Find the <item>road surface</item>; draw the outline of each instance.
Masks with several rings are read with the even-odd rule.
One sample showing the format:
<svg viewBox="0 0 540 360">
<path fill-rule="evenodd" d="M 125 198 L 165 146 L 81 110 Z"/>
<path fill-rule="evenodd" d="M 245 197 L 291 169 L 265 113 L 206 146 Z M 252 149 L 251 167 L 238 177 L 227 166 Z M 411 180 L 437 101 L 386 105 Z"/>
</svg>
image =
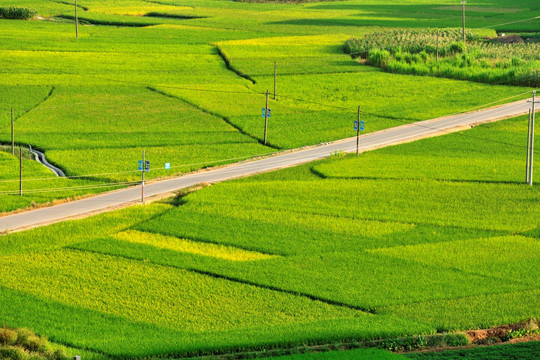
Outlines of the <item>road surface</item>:
<svg viewBox="0 0 540 360">
<path fill-rule="evenodd" d="M 264 172 L 297 165 L 328 157 L 335 151 L 356 152 L 356 137 L 308 148 L 286 152 L 267 158 L 239 163 L 219 168 L 189 174 L 179 177 L 147 184 L 145 188 L 145 197 L 151 197 L 168 193 L 202 183 L 214 183 Z M 421 138 L 438 135 L 457 130 L 479 123 L 498 120 L 527 113 L 530 107 L 524 100 L 475 112 L 451 116 L 409 124 L 367 134 L 360 137 L 360 144 L 359 148 L 361 152 L 395 144 L 412 141 Z M 0 232 L 11 232 L 61 221 L 70 218 L 79 217 L 120 207 L 140 201 L 141 195 L 140 185 L 83 199 L 58 205 L 0 217 Z"/>
</svg>

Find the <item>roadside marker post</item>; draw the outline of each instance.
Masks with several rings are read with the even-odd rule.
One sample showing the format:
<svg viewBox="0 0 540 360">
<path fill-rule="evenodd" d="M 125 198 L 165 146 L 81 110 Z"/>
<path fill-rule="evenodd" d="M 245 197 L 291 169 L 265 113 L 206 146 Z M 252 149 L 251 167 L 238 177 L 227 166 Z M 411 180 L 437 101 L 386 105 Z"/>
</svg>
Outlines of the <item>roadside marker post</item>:
<svg viewBox="0 0 540 360">
<path fill-rule="evenodd" d="M 165 168 L 166 170 L 170 170 L 171 166 L 170 163 L 165 163 Z"/>
</svg>

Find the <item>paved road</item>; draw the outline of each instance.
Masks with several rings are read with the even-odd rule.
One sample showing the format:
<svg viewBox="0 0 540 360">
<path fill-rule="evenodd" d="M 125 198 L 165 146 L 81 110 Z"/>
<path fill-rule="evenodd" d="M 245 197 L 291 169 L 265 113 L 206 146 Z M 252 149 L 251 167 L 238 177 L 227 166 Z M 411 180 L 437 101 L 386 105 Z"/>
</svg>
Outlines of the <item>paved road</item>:
<svg viewBox="0 0 540 360">
<path fill-rule="evenodd" d="M 328 157 L 332 152 L 339 151 L 352 152 L 356 151 L 356 138 L 351 138 L 314 147 L 288 152 L 268 158 L 235 164 L 220 168 L 190 174 L 176 178 L 152 183 L 145 186 L 145 195 L 149 197 L 167 193 L 204 182 L 213 183 L 296 165 Z M 414 123 L 368 134 L 360 137 L 360 151 L 365 151 L 457 130 L 463 127 L 477 123 L 491 121 L 527 113 L 530 107 L 524 100 L 499 107 L 487 109 L 476 112 L 446 117 Z M 0 217 L 0 231 L 14 231 L 60 221 L 72 217 L 76 217 L 117 207 L 140 200 L 141 192 L 140 187 L 133 187 L 59 205 L 7 216 Z"/>
</svg>

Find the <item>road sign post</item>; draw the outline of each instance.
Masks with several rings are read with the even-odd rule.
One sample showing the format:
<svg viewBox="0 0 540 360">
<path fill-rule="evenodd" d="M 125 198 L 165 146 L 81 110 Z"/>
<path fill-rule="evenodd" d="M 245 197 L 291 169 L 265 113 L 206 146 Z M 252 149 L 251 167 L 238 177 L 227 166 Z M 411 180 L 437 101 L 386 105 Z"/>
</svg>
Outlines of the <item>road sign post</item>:
<svg viewBox="0 0 540 360">
<path fill-rule="evenodd" d="M 269 96 L 269 92 L 267 89 L 266 96 L 266 106 L 264 109 L 265 124 L 264 133 L 264 145 L 268 144 L 267 143 L 267 135 L 268 117 L 268 108 Z"/>
<path fill-rule="evenodd" d="M 141 192 L 141 201 L 144 205 L 144 195 L 145 175 L 145 171 L 146 173 L 145 165 L 146 161 L 145 160 L 145 150 L 143 150 L 142 159 L 141 161 L 140 159 L 138 163 L 139 167 L 139 171 L 143 172 L 142 173 Z"/>
<path fill-rule="evenodd" d="M 362 127 L 362 123 L 360 121 L 360 115 L 361 113 L 360 106 L 358 106 L 358 119 L 359 120 L 355 121 L 355 129 L 357 132 L 356 151 L 356 156 L 360 155 L 359 154 L 359 144 L 360 128 Z M 363 127 L 362 130 L 363 132 Z"/>
</svg>

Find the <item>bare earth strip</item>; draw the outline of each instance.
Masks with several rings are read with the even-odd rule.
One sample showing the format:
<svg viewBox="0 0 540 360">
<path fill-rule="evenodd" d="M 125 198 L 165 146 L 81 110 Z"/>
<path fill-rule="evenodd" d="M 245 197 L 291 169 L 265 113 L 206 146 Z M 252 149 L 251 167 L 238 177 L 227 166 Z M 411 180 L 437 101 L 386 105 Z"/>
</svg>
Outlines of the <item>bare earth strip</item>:
<svg viewBox="0 0 540 360">
<path fill-rule="evenodd" d="M 303 149 L 289 151 L 267 158 L 244 162 L 200 172 L 193 173 L 176 178 L 153 182 L 145 186 L 145 196 L 149 198 L 161 196 L 202 183 L 214 183 L 293 166 L 329 157 L 335 151 L 356 152 L 356 137 Z M 405 125 L 371 133 L 360 137 L 359 151 L 363 152 L 379 148 L 461 130 L 481 123 L 490 122 L 528 113 L 529 105 L 525 100 L 469 113 L 444 117 Z M 53 206 L 0 217 L 0 232 L 11 232 L 53 223 L 68 219 L 87 216 L 100 212 L 107 211 L 134 204 L 141 201 L 141 192 L 140 185 L 84 199 Z"/>
</svg>

